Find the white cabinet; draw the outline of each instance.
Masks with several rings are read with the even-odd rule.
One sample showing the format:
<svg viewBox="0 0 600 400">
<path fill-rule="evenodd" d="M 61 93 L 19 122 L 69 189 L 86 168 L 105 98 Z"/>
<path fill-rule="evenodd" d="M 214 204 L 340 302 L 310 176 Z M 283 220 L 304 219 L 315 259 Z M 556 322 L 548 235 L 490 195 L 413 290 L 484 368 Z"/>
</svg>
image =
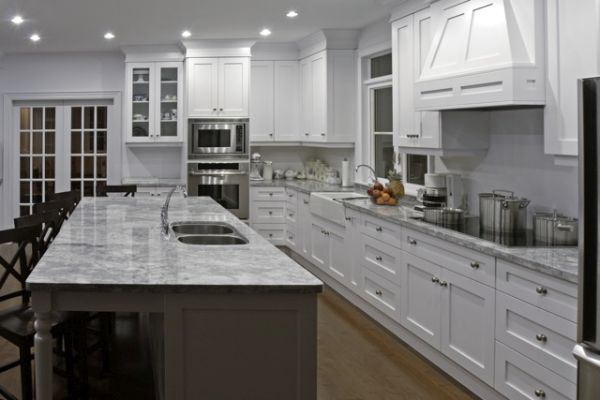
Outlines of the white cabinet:
<svg viewBox="0 0 600 400">
<path fill-rule="evenodd" d="M 353 252 L 353 235 L 347 231 L 345 226 L 341 226 L 311 215 L 310 254 L 310 259 L 312 263 L 344 285 L 351 285 L 353 272 L 353 258 L 351 255 Z"/>
<path fill-rule="evenodd" d="M 250 223 L 252 228 L 275 245 L 284 245 L 286 241 L 286 206 L 285 189 L 282 187 L 250 187 Z"/>
<path fill-rule="evenodd" d="M 182 122 L 183 117 L 181 114 L 183 90 L 182 63 L 178 62 L 153 62 L 139 63 L 127 62 L 126 67 L 125 116 L 124 120 L 128 143 L 142 143 L 183 142 Z"/>
<path fill-rule="evenodd" d="M 225 57 L 221 58 L 188 58 L 186 62 L 187 78 L 187 113 L 189 118 L 200 117 L 248 117 L 249 105 L 250 75 L 250 63 L 248 57 Z"/>
<path fill-rule="evenodd" d="M 311 222 L 310 249 L 310 260 L 316 265 L 323 270 L 325 270 L 329 263 L 329 242 L 326 236 L 327 232 L 322 222 L 314 218 Z"/>
<path fill-rule="evenodd" d="M 575 2 L 567 0 L 548 0 L 546 4 L 547 70 L 546 105 L 544 110 L 545 152 L 549 154 L 568 156 L 578 156 L 578 79 L 596 76 L 600 75 L 600 33 L 598 27 L 598 21 L 600 17 L 600 11 L 595 0 L 580 0 Z"/>
<path fill-rule="evenodd" d="M 251 61 L 251 74 L 252 88 L 250 98 L 250 138 L 252 142 L 279 141 L 298 141 L 299 91 L 298 63 L 294 61 Z"/>
<path fill-rule="evenodd" d="M 324 50 L 300 60 L 301 99 L 300 124 L 301 128 L 300 139 L 309 142 L 355 142 L 356 105 L 355 98 L 356 94 L 355 75 L 356 64 L 354 51 L 344 50 Z"/>
<path fill-rule="evenodd" d="M 298 214 L 299 220 L 297 225 L 298 229 L 297 235 L 299 235 L 298 244 L 299 252 L 305 259 L 310 259 L 310 252 L 312 229 L 310 206 L 310 194 L 303 193 L 299 193 L 298 198 Z"/>
</svg>

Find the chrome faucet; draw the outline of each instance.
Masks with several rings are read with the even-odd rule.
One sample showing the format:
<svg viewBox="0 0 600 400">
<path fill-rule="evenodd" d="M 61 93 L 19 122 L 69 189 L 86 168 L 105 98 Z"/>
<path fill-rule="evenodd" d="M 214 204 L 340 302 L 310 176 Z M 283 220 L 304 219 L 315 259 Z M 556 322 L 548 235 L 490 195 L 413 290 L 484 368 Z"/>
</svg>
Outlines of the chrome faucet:
<svg viewBox="0 0 600 400">
<path fill-rule="evenodd" d="M 358 172 L 361 167 L 363 167 L 369 169 L 373 176 L 373 180 L 376 181 L 377 179 L 376 171 L 370 166 L 366 164 L 360 164 L 362 165 L 358 165 L 355 169 L 355 172 Z"/>
<path fill-rule="evenodd" d="M 172 188 L 168 194 L 164 204 L 161 209 L 161 231 L 164 238 L 169 239 L 169 228 L 168 213 L 170 201 L 172 196 L 175 191 L 180 191 L 186 199 L 188 196 L 185 185 L 179 185 Z"/>
</svg>

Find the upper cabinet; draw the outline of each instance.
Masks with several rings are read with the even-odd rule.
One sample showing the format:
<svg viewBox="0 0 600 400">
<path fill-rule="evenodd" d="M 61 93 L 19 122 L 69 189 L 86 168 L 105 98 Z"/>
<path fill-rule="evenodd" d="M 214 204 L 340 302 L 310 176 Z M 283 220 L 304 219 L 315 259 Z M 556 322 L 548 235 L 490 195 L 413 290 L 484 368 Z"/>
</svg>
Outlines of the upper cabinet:
<svg viewBox="0 0 600 400">
<path fill-rule="evenodd" d="M 215 58 L 193 57 L 186 60 L 187 85 L 187 116 L 191 118 L 222 117 L 248 117 L 249 111 L 250 67 L 249 57 L 229 57 Z"/>
<path fill-rule="evenodd" d="M 600 76 L 600 35 L 598 23 L 600 19 L 600 13 L 596 0 L 580 0 L 576 1 L 562 0 L 546 0 L 547 33 L 547 77 L 545 119 L 544 123 L 545 137 L 545 152 L 549 154 L 568 156 L 578 156 L 578 115 L 579 111 L 578 84 L 578 79 L 596 76 Z"/>
<path fill-rule="evenodd" d="M 125 128 L 128 143 L 162 143 L 166 142 L 179 143 L 183 141 L 181 115 L 182 105 L 183 81 L 182 76 L 183 66 L 182 62 L 127 62 L 126 70 L 125 117 Z"/>
<path fill-rule="evenodd" d="M 354 50 L 324 50 L 300 59 L 300 136 L 301 140 L 308 142 L 354 142 L 356 129 L 356 58 Z"/>
<path fill-rule="evenodd" d="M 252 142 L 295 141 L 299 140 L 298 128 L 299 120 L 299 74 L 298 61 L 251 61 L 251 76 L 252 88 L 250 98 L 250 138 Z"/>
<path fill-rule="evenodd" d="M 432 11 L 428 8 L 404 17 L 392 23 L 392 66 L 394 111 L 393 116 L 394 145 L 405 151 L 418 154 L 443 155 L 467 155 L 485 152 L 489 146 L 489 113 L 485 111 L 451 111 L 442 113 L 437 111 L 417 111 L 415 103 L 414 88 L 423 68 L 432 43 Z"/>
</svg>

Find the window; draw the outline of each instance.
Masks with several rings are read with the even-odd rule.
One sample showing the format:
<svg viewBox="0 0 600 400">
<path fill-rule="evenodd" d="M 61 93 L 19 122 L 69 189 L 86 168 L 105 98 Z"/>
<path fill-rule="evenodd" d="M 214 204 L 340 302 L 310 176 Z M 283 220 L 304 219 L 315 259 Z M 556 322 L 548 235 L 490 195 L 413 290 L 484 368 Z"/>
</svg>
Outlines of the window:
<svg viewBox="0 0 600 400">
<path fill-rule="evenodd" d="M 380 77 L 384 76 L 388 76 L 392 74 L 392 57 L 391 52 L 383 55 L 372 57 L 370 60 L 370 71 L 369 76 L 371 79 Z"/>
<path fill-rule="evenodd" d="M 409 184 L 423 186 L 424 184 L 424 176 L 428 171 L 428 164 L 429 160 L 428 156 L 405 153 L 399 156 L 399 163 L 401 164 L 403 173 L 403 182 Z"/>
<path fill-rule="evenodd" d="M 373 152 L 372 159 L 374 168 L 378 177 L 387 177 L 388 171 L 394 169 L 394 153 L 393 138 L 392 115 L 392 89 L 390 85 L 385 87 L 371 89 L 372 100 L 371 105 L 372 137 L 372 146 Z"/>
</svg>

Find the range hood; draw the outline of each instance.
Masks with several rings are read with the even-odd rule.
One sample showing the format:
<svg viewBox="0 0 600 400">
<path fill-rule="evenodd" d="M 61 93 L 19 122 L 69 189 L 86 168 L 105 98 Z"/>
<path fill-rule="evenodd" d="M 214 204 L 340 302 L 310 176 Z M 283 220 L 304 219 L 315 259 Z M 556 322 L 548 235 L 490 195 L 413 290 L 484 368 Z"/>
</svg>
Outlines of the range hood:
<svg viewBox="0 0 600 400">
<path fill-rule="evenodd" d="M 544 0 L 441 0 L 431 5 L 433 29 L 434 35 L 420 75 L 415 84 L 415 105 L 418 110 L 437 110 L 545 104 Z"/>
</svg>

